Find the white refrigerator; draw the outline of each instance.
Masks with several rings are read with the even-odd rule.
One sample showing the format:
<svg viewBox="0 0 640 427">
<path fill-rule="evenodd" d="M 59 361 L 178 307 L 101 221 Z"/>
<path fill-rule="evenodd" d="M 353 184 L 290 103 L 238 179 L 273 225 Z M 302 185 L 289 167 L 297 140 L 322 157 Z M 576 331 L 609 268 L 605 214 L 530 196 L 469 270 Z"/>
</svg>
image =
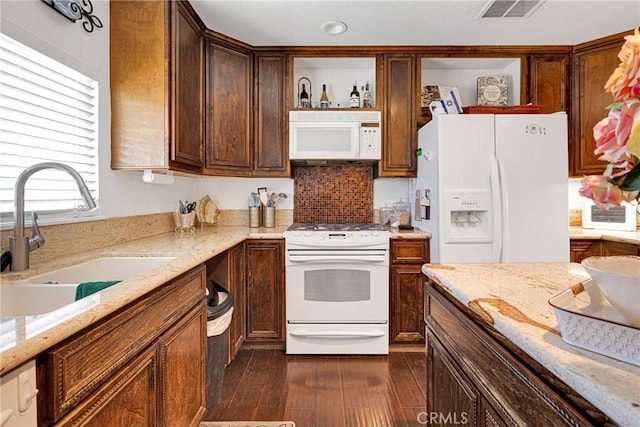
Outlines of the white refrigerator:
<svg viewBox="0 0 640 427">
<path fill-rule="evenodd" d="M 437 115 L 418 131 L 418 172 L 412 189 L 415 205 L 412 226 L 431 233 L 431 263 L 537 262 L 569 262 L 568 189 L 568 146 L 566 113 L 551 114 L 481 114 Z"/>
</svg>

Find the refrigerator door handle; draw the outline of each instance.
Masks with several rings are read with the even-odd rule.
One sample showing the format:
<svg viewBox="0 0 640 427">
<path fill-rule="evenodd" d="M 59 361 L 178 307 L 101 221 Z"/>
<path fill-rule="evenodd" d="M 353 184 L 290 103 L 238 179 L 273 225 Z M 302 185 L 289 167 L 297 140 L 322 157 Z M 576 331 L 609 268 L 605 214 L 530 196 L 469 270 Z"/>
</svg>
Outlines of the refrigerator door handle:
<svg viewBox="0 0 640 427">
<path fill-rule="evenodd" d="M 503 212 L 502 189 L 500 177 L 500 168 L 498 158 L 492 153 L 489 158 L 490 164 L 490 180 L 492 196 L 492 205 L 493 215 L 492 234 L 493 239 L 491 259 L 492 262 L 501 262 L 503 245 L 503 230 L 502 226 L 503 220 Z"/>
</svg>

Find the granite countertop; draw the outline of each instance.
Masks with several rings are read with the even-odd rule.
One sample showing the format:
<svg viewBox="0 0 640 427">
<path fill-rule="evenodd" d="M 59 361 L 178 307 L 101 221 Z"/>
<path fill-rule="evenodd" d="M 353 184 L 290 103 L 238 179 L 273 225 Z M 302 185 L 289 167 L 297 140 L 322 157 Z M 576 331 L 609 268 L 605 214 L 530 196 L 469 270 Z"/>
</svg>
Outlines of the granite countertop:
<svg viewBox="0 0 640 427">
<path fill-rule="evenodd" d="M 574 226 L 569 228 L 570 239 L 586 239 L 584 240 L 593 239 L 597 239 L 617 242 L 635 244 L 640 244 L 640 230 L 632 231 L 617 231 L 613 230 L 591 229 Z"/>
<path fill-rule="evenodd" d="M 6 332 L 12 327 L 16 330 L 16 334 L 9 334 L 9 340 L 3 340 L 0 350 L 0 375 L 5 373 L 93 323 L 146 294 L 161 285 L 248 238 L 259 238 L 264 239 L 281 238 L 286 226 L 271 228 L 250 229 L 245 226 L 220 226 L 216 225 L 197 230 L 195 236 L 187 237 L 178 237 L 172 232 L 102 248 L 96 250 L 43 264 L 24 272 L 10 273 L 3 273 L 0 277 L 2 281 L 18 280 L 101 257 L 134 256 L 176 257 L 163 265 L 149 270 L 67 306 L 65 312 L 57 315 L 25 316 L 13 318 L 3 317 L 1 322 L 3 339 L 7 337 Z M 29 327 L 35 324 L 40 324 L 31 334 Z"/>
<path fill-rule="evenodd" d="M 548 304 L 548 300 L 573 285 L 583 281 L 589 277 L 579 263 L 532 263 L 528 264 L 425 264 L 422 269 L 424 274 L 433 279 L 455 298 L 486 321 L 486 326 L 500 333 L 620 425 L 636 425 L 640 419 L 640 367 L 623 362 L 569 345 L 562 340 L 558 323 L 552 307 Z"/>
</svg>

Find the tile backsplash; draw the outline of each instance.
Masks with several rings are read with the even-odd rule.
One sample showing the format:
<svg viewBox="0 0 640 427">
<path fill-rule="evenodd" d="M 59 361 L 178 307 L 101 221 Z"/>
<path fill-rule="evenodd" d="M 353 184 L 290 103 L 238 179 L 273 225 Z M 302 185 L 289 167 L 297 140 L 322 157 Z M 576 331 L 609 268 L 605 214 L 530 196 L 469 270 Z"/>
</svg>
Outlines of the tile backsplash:
<svg viewBox="0 0 640 427">
<path fill-rule="evenodd" d="M 293 221 L 300 223 L 335 223 L 370 222 L 374 221 L 373 200 L 373 185 L 372 166 L 364 165 L 328 165 L 326 166 L 297 166 L 294 170 L 294 206 Z"/>
</svg>

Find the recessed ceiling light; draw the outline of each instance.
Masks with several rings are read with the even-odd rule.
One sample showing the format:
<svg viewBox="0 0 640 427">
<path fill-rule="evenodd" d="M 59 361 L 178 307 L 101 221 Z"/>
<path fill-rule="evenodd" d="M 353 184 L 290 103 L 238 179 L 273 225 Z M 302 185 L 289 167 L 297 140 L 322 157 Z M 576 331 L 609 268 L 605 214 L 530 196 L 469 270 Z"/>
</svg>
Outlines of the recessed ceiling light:
<svg viewBox="0 0 640 427">
<path fill-rule="evenodd" d="M 331 35 L 337 35 L 342 34 L 346 32 L 348 27 L 344 22 L 340 21 L 327 21 L 321 25 L 321 29 L 327 33 Z"/>
</svg>

